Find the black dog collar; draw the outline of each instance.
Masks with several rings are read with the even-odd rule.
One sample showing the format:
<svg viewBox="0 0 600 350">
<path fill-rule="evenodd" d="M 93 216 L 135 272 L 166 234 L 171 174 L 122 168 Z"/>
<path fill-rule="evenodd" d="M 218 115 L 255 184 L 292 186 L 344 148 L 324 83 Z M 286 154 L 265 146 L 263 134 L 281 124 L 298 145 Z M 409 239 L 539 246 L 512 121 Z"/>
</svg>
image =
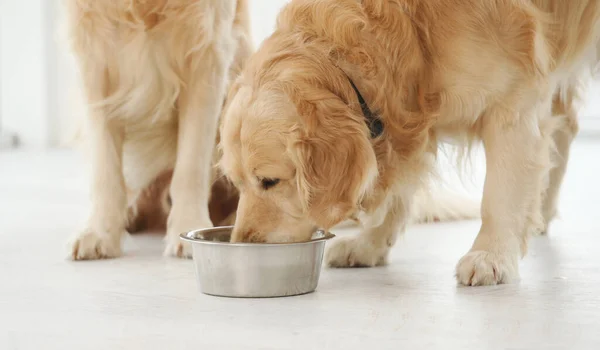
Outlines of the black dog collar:
<svg viewBox="0 0 600 350">
<path fill-rule="evenodd" d="M 382 134 L 384 130 L 384 124 L 375 113 L 373 113 L 366 102 L 356 86 L 352 80 L 348 76 L 348 79 L 357 96 L 362 111 L 365 118 L 370 131 L 371 138 L 376 138 Z"/>
</svg>

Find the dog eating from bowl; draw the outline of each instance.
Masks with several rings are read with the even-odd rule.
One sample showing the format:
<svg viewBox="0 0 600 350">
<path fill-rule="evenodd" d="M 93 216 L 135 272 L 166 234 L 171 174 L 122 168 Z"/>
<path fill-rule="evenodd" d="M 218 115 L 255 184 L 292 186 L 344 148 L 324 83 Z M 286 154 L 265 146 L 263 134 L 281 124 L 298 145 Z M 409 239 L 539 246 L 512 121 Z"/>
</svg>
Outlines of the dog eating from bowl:
<svg viewBox="0 0 600 350">
<path fill-rule="evenodd" d="M 570 144 L 577 131 L 576 110 L 580 85 L 597 61 L 595 52 L 600 34 L 600 2 L 576 0 L 493 1 L 461 0 L 451 1 L 301 0 L 289 3 L 280 14 L 276 30 L 251 57 L 230 91 L 221 127 L 222 170 L 241 193 L 232 242 L 291 242 L 307 240 L 316 226 L 326 230 L 347 219 L 358 219 L 364 228 L 358 236 L 333 240 L 325 262 L 336 267 L 373 266 L 385 264 L 389 250 L 405 227 L 416 190 L 428 185 L 439 143 L 447 137 L 468 148 L 476 141 L 483 142 L 486 158 L 486 175 L 481 211 L 483 224 L 472 246 L 455 267 L 458 283 L 471 286 L 507 283 L 518 279 L 518 261 L 526 252 L 529 235 L 545 231 L 556 212 L 558 194 L 568 158 Z"/>
</svg>

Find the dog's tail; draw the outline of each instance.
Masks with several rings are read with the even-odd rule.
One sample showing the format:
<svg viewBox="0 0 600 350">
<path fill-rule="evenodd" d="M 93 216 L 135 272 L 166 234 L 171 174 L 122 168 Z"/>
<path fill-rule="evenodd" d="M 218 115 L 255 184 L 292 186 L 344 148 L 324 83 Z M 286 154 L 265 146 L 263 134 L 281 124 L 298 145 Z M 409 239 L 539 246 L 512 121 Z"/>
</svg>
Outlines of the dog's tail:
<svg viewBox="0 0 600 350">
<path fill-rule="evenodd" d="M 476 219 L 480 217 L 481 198 L 473 193 L 481 193 L 482 188 L 478 188 L 474 177 L 476 173 L 476 164 L 471 157 L 470 145 L 467 150 L 447 144 L 441 151 L 436 160 L 435 170 L 431 173 L 429 178 L 418 188 L 412 200 L 410 208 L 410 223 L 419 223 L 442 222 Z"/>
<path fill-rule="evenodd" d="M 475 219 L 480 217 L 480 200 L 447 188 L 446 186 L 434 189 L 423 189 L 418 191 L 413 199 L 410 212 L 410 221 L 413 223 L 424 223 Z"/>
</svg>

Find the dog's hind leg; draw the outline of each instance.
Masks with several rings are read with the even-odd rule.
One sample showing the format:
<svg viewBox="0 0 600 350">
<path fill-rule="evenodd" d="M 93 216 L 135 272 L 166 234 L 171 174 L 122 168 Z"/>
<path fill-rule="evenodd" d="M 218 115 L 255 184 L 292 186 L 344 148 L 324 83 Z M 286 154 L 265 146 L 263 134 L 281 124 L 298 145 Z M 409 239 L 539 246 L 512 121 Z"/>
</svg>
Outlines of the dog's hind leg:
<svg viewBox="0 0 600 350">
<path fill-rule="evenodd" d="M 172 170 L 167 170 L 154 179 L 152 183 L 142 190 L 135 193 L 128 209 L 129 217 L 127 231 L 132 234 L 144 231 L 162 231 L 166 230 L 167 218 L 171 207 L 169 191 L 172 175 Z"/>
<path fill-rule="evenodd" d="M 554 121 L 554 129 L 552 136 L 554 145 L 553 160 L 553 167 L 549 173 L 547 187 L 543 194 L 542 207 L 542 213 L 544 220 L 544 228 L 543 233 L 547 232 L 548 226 L 553 218 L 557 215 L 557 206 L 560 189 L 567 167 L 571 144 L 578 131 L 578 125 L 576 111 L 574 104 L 577 96 L 575 86 L 569 86 L 566 90 L 564 95 L 560 90 L 555 96 L 553 103 L 552 118 Z"/>
</svg>

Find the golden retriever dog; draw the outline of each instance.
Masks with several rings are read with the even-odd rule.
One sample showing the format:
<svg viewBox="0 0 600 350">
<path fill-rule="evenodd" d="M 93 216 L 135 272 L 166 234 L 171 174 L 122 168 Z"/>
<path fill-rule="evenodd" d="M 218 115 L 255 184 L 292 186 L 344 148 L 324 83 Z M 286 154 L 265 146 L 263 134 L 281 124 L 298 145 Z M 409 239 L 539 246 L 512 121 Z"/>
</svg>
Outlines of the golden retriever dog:
<svg viewBox="0 0 600 350">
<path fill-rule="evenodd" d="M 134 231 L 163 225 L 166 219 L 166 242 L 165 255 L 185 257 L 190 256 L 190 249 L 180 241 L 179 234 L 188 230 L 212 226 L 209 208 L 211 185 L 217 176 L 213 168 L 219 118 L 225 98 L 229 79 L 239 72 L 251 51 L 247 0 L 65 0 L 71 44 L 79 65 L 89 109 L 85 127 L 85 138 L 89 145 L 92 168 L 92 208 L 86 228 L 77 234 L 70 244 L 70 256 L 75 260 L 117 257 L 122 253 L 121 242 L 128 226 Z M 216 181 L 217 191 L 226 201 L 222 183 Z"/>
<path fill-rule="evenodd" d="M 389 251 L 404 228 L 415 192 L 427 184 L 439 145 L 447 139 L 465 146 L 466 151 L 476 140 L 483 143 L 486 159 L 486 174 L 481 210 L 482 226 L 470 250 L 456 265 L 457 282 L 469 286 L 507 283 L 518 278 L 518 261 L 526 253 L 529 234 L 545 231 L 556 212 L 557 197 L 567 161 L 570 143 L 577 131 L 576 112 L 579 89 L 595 64 L 600 32 L 600 2 L 593 0 L 362 0 L 292 0 L 280 13 L 276 30 L 251 57 L 229 93 L 221 126 L 222 170 L 241 193 L 232 241 L 257 242 L 303 241 L 309 239 L 315 227 L 328 229 L 348 218 L 358 218 L 364 226 L 360 235 L 333 240 L 326 256 L 327 264 L 336 267 L 373 266 L 384 264 Z"/>
</svg>

